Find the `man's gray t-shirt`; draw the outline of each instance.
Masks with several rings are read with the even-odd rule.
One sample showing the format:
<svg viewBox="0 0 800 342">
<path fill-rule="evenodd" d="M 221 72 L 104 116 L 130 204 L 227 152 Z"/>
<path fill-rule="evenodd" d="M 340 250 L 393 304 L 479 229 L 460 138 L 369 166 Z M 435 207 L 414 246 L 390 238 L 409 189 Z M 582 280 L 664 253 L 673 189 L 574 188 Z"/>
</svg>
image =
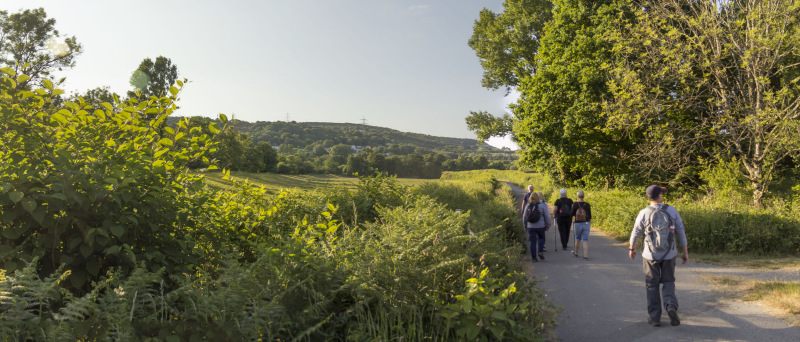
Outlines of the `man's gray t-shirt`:
<svg viewBox="0 0 800 342">
<path fill-rule="evenodd" d="M 683 246 L 687 246 L 687 240 L 683 223 L 681 218 L 676 209 L 672 206 L 668 206 L 666 210 L 675 225 L 675 232 L 676 242 L 669 251 L 653 253 L 645 243 L 643 250 L 642 257 L 651 260 L 668 260 L 676 257 L 678 253 L 677 248 L 678 245 Z M 639 237 L 643 236 L 647 218 L 645 213 L 649 210 L 642 209 L 637 216 L 634 225 L 629 242 L 631 246 L 635 245 Z M 656 208 L 656 206 L 663 206 L 666 204 L 660 203 L 656 204 L 650 204 L 651 207 Z"/>
</svg>

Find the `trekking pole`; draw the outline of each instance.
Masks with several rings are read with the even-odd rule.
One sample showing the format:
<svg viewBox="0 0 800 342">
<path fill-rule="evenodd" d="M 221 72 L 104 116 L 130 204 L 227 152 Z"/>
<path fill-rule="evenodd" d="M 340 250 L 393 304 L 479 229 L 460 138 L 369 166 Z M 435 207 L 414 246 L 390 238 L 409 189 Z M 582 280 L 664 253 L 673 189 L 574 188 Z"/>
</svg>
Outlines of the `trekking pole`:
<svg viewBox="0 0 800 342">
<path fill-rule="evenodd" d="M 554 232 L 554 249 L 557 253 L 558 250 L 557 245 L 557 239 L 556 235 L 557 235 L 555 231 Z M 556 232 L 558 229 L 557 223 L 555 217 L 553 218 L 554 225 Z"/>
</svg>

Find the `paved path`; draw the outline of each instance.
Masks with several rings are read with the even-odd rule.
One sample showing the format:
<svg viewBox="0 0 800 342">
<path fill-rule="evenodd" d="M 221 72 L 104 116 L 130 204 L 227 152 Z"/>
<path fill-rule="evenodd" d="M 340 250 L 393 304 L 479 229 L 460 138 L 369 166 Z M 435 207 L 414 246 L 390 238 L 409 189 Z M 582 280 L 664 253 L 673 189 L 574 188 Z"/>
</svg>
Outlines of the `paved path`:
<svg viewBox="0 0 800 342">
<path fill-rule="evenodd" d="M 660 327 L 649 326 L 647 320 L 644 278 L 640 253 L 634 261 L 628 257 L 626 244 L 611 239 L 597 230 L 592 230 L 589 239 L 589 261 L 573 257 L 569 251 L 553 251 L 555 230 L 551 229 L 547 234 L 547 250 L 544 261 L 532 264 L 528 253 L 521 261 L 526 272 L 538 281 L 538 286 L 547 291 L 548 298 L 563 309 L 559 316 L 555 334 L 559 341 L 758 341 L 800 341 L 800 328 L 790 326 L 765 312 L 762 307 L 756 304 L 733 301 L 712 290 L 709 284 L 700 277 L 716 267 L 692 262 L 690 245 L 690 263 L 676 267 L 676 292 L 680 306 L 681 326 L 671 327 L 665 312 Z M 524 193 L 524 189 L 508 184 L 519 200 Z M 570 250 L 574 242 L 570 242 Z"/>
</svg>

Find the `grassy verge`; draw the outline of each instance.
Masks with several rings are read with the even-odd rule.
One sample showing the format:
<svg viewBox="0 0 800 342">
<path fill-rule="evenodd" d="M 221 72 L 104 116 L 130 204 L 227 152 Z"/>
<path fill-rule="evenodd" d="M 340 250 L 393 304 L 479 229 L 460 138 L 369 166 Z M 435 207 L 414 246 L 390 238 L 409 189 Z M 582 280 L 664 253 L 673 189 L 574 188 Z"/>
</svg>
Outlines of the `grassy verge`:
<svg viewBox="0 0 800 342">
<path fill-rule="evenodd" d="M 800 270 L 800 257 L 792 256 L 766 256 L 738 255 L 726 253 L 717 254 L 713 254 L 698 252 L 689 252 L 694 261 L 728 267 L 733 267 L 753 269 L 769 269 L 796 270 Z"/>
<path fill-rule="evenodd" d="M 726 276 L 712 276 L 706 277 L 713 285 L 716 289 L 730 296 L 735 299 L 744 301 L 757 302 L 771 309 L 771 313 L 785 321 L 790 326 L 800 327 L 800 282 L 769 281 L 765 282 L 744 279 L 736 277 Z"/>
</svg>

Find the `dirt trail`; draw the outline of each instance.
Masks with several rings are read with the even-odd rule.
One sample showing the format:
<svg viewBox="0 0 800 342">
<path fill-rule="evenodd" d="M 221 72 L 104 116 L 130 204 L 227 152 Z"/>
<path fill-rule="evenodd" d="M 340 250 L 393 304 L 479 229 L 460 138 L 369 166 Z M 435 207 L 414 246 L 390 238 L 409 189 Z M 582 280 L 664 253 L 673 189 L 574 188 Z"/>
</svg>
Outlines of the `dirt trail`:
<svg viewBox="0 0 800 342">
<path fill-rule="evenodd" d="M 556 305 L 563 308 L 554 332 L 558 341 L 800 341 L 800 328 L 790 326 L 769 314 L 760 305 L 734 301 L 713 290 L 702 276 L 728 274 L 736 276 L 754 275 L 767 279 L 800 280 L 800 271 L 752 271 L 715 266 L 692 262 L 690 245 L 690 262 L 685 265 L 679 264 L 676 269 L 676 291 L 680 306 L 681 326 L 673 327 L 668 324 L 669 320 L 665 312 L 662 319 L 665 324 L 660 327 L 653 327 L 647 323 L 646 303 L 642 260 L 639 255 L 635 260 L 628 259 L 627 244 L 613 240 L 597 230 L 592 230 L 589 239 L 589 261 L 573 257 L 569 251 L 553 250 L 555 229 L 551 229 L 547 234 L 547 250 L 544 261 L 533 264 L 528 253 L 521 257 L 521 262 L 527 274 L 536 279 L 539 287 L 546 290 L 548 298 Z M 507 182 L 516 196 L 518 209 L 525 190 Z M 574 242 L 570 242 L 570 250 Z"/>
</svg>

